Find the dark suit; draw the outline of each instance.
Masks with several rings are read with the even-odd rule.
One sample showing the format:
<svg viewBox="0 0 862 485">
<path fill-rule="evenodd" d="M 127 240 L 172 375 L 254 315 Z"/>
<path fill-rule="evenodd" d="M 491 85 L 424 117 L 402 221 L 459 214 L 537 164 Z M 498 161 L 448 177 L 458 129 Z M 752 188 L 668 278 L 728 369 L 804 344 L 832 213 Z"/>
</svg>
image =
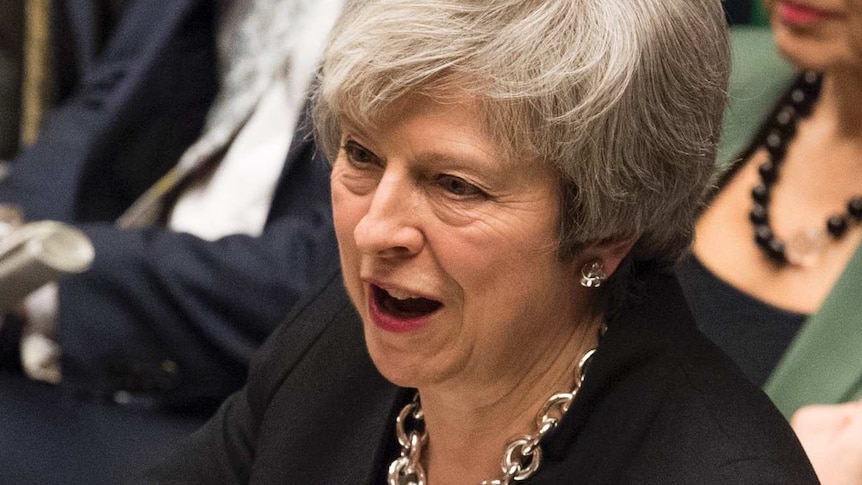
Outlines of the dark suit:
<svg viewBox="0 0 862 485">
<path fill-rule="evenodd" d="M 129 3 L 107 44 L 100 45 L 95 25 L 101 22 L 90 0 L 67 0 L 57 12 L 56 38 L 61 47 L 57 79 L 64 102 L 47 117 L 40 131 L 40 141 L 20 155 L 10 176 L 0 187 L 0 201 L 13 201 L 23 206 L 28 219 L 51 219 L 69 222 L 113 221 L 144 191 L 177 162 L 181 154 L 198 136 L 210 103 L 218 89 L 215 68 L 214 2 L 187 0 L 164 2 L 156 0 L 139 0 Z"/>
<path fill-rule="evenodd" d="M 582 391 L 559 429 L 548 437 L 542 468 L 528 483 L 535 485 L 576 483 L 705 484 L 797 484 L 818 483 L 788 424 L 760 391 L 749 383 L 725 356 L 697 332 L 675 278 L 646 271 L 637 276 L 643 284 L 613 318 L 590 367 Z M 274 334 L 255 359 L 247 387 L 227 400 L 216 416 L 190 439 L 176 456 L 148 474 L 146 483 L 263 483 L 371 485 L 385 483 L 385 467 L 397 455 L 393 418 L 413 392 L 392 386 L 378 374 L 365 350 L 361 325 L 337 274 L 329 285 L 297 310 Z"/>
<path fill-rule="evenodd" d="M 328 166 L 316 152 L 307 121 L 297 127 L 261 237 L 231 236 L 212 242 L 155 227 L 139 230 L 117 230 L 111 222 L 175 162 L 198 135 L 217 86 L 214 55 L 215 3 L 207 0 L 136 0 L 129 3 L 107 44 L 97 49 L 89 44 L 91 1 L 67 1 L 69 25 L 78 49 L 79 87 L 48 119 L 37 143 L 17 159 L 9 178 L 0 185 L 0 200 L 20 203 L 29 219 L 53 219 L 74 223 L 90 236 L 97 252 L 91 270 L 61 281 L 58 338 L 63 354 L 63 392 L 36 384 L 25 385 L 6 373 L 0 380 L 3 389 L 14 389 L 15 399 L 0 399 L 0 443 L 0 483 L 40 482 L 37 474 L 59 467 L 71 470 L 63 477 L 70 483 L 115 483 L 119 472 L 125 474 L 201 422 L 200 417 L 243 383 L 252 352 L 285 317 L 303 289 L 337 266 L 337 249 L 331 225 Z M 58 411 L 39 410 L 38 416 L 54 416 L 29 431 L 14 416 L 32 417 L 31 407 L 55 406 Z M 101 403 L 114 401 L 142 410 L 110 410 Z M 63 453 L 51 454 L 46 443 L 67 443 Z M 70 437 L 70 430 L 81 427 L 81 435 Z M 59 483 L 45 475 L 42 483 Z M 93 424 L 88 429 L 76 420 Z M 168 415 L 177 410 L 190 414 Z"/>
</svg>

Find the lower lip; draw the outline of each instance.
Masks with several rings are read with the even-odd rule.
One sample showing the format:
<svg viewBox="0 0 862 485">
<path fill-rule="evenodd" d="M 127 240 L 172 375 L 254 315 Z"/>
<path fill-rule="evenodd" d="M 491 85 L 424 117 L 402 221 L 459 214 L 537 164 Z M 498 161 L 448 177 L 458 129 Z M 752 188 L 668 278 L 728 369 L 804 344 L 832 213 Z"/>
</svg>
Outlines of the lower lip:
<svg viewBox="0 0 862 485">
<path fill-rule="evenodd" d="M 778 7 L 778 11 L 782 19 L 788 23 L 803 26 L 811 25 L 828 17 L 828 13 L 800 5 L 787 2 L 781 2 Z"/>
<path fill-rule="evenodd" d="M 375 326 L 387 332 L 400 333 L 404 333 L 416 331 L 425 327 L 430 323 L 430 315 L 417 318 L 407 319 L 398 318 L 383 311 L 379 306 L 373 290 L 368 292 L 369 296 L 369 301 L 370 317 Z"/>
</svg>

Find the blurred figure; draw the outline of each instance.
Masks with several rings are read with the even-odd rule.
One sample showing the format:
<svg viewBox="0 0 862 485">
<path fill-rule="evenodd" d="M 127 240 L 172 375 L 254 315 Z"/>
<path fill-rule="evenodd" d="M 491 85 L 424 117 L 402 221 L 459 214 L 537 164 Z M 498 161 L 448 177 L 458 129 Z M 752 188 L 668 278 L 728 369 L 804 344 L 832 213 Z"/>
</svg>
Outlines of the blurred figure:
<svg viewBox="0 0 862 485">
<path fill-rule="evenodd" d="M 778 407 L 794 425 L 817 470 L 831 470 L 831 476 L 820 475 L 824 483 L 831 483 L 830 476 L 860 477 L 859 460 L 845 460 L 860 448 L 846 432 L 858 429 L 853 423 L 861 417 L 856 402 L 862 395 L 862 337 L 858 289 L 862 283 L 862 169 L 862 54 L 862 1 L 772 0 L 766 2 L 777 49 L 793 68 L 775 61 L 733 64 L 747 81 L 744 91 L 732 94 L 724 143 L 733 155 L 697 224 L 692 256 L 683 261 L 678 272 L 700 328 L 730 354 L 754 383 L 762 385 Z M 739 51 L 766 57 L 775 50 L 768 42 L 739 46 Z M 747 131 L 744 119 L 757 120 Z M 847 444 L 844 454 L 832 451 Z M 812 404 L 832 405 L 810 410 Z M 818 460 L 829 456 L 827 465 Z"/>
<path fill-rule="evenodd" d="M 8 371 L 0 373 L 4 396 L 0 409 L 5 447 L 0 454 L 0 481 L 7 483 L 115 483 L 198 425 L 215 405 L 243 382 L 251 352 L 285 316 L 301 292 L 319 276 L 337 265 L 328 188 L 328 168 L 312 142 L 305 100 L 327 32 L 340 11 L 340 0 L 177 1 L 139 0 L 120 2 L 115 21 L 94 14 L 92 1 L 74 0 L 57 3 L 57 32 L 70 34 L 65 44 L 74 54 L 57 57 L 73 64 L 74 86 L 61 104 L 44 119 L 37 142 L 18 157 L 0 188 L 0 201 L 20 206 L 27 220 L 52 219 L 76 225 L 91 238 L 97 253 L 91 270 L 35 292 L 24 303 L 25 315 L 7 318 L 3 331 L 9 349 L 23 330 L 25 370 L 34 377 L 62 384 L 57 387 L 28 382 Z M 46 338 L 35 348 L 26 344 L 34 334 Z"/>
</svg>

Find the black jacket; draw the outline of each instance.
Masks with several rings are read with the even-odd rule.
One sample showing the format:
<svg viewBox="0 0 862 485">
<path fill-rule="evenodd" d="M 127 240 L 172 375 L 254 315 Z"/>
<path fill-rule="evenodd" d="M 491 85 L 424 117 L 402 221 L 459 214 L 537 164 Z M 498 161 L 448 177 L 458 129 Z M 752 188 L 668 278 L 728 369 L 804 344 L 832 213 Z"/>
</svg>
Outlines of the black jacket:
<svg viewBox="0 0 862 485">
<path fill-rule="evenodd" d="M 722 353 L 696 330 L 675 277 L 649 272 L 639 274 L 637 292 L 609 323 L 580 394 L 560 427 L 545 440 L 543 465 L 529 485 L 577 483 L 736 484 L 798 484 L 818 482 L 789 425 L 760 390 L 749 383 Z M 242 391 L 232 396 L 209 423 L 192 437 L 182 450 L 147 476 L 146 483 L 272 483 L 346 485 L 385 483 L 385 468 L 398 452 L 393 430 L 394 416 L 413 392 L 395 387 L 379 375 L 366 352 L 360 320 L 344 292 L 340 276 L 336 278 L 281 326 L 256 357 L 248 383 Z"/>
</svg>

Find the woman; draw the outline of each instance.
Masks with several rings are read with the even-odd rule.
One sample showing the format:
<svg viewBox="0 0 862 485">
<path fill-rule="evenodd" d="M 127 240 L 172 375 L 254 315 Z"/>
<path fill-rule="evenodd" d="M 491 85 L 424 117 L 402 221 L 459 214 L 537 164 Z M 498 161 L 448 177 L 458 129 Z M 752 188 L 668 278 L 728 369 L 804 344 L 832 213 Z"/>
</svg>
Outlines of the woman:
<svg viewBox="0 0 862 485">
<path fill-rule="evenodd" d="M 862 366 L 858 357 L 862 349 L 862 334 L 859 330 L 858 286 L 862 280 L 859 221 L 862 214 L 862 171 L 862 124 L 862 1 L 766 0 L 778 52 L 800 72 L 787 86 L 756 134 L 727 171 L 698 223 L 693 253 L 678 270 L 700 327 L 733 357 L 751 379 L 764 387 L 787 418 L 812 403 L 835 404 L 862 398 Z M 862 419 L 862 410 L 858 405 L 808 409 L 793 420 L 817 468 L 816 456 L 839 456 L 834 450 L 824 454 L 813 449 L 815 441 L 835 447 L 841 439 L 804 441 L 812 430 L 833 430 L 830 422 L 847 423 L 856 409 L 854 420 Z M 859 442 L 850 454 L 861 456 Z M 862 472 L 857 472 L 857 483 L 862 483 Z M 774 75 L 762 72 L 759 79 Z"/>
<path fill-rule="evenodd" d="M 862 132 L 857 121 L 862 112 L 856 98 L 862 91 L 862 1 L 850 0 L 842 9 L 818 10 L 787 2 L 766 2 L 772 16 L 776 44 L 782 54 L 803 72 L 790 84 L 752 140 L 727 171 L 698 222 L 693 255 L 680 272 L 702 329 L 728 349 L 755 383 L 764 384 L 807 316 L 817 313 L 862 240 L 857 226 L 862 182 L 857 162 L 862 158 Z M 722 302 L 716 301 L 714 285 L 729 285 L 733 293 Z M 759 326 L 750 325 L 752 315 L 758 316 Z M 789 403 L 781 409 L 792 412 L 794 405 Z M 716 311 L 719 304 L 727 307 L 727 311 Z M 775 349 L 761 347 L 775 342 Z M 759 352 L 748 352 L 755 345 Z"/>
<path fill-rule="evenodd" d="M 260 354 L 246 389 L 228 401 L 217 416 L 177 458 L 150 474 L 152 482 L 362 484 L 592 483 L 816 483 L 811 469 L 786 423 L 763 396 L 694 327 L 675 279 L 665 270 L 687 245 L 697 203 L 711 172 L 728 68 L 726 34 L 719 0 L 567 1 L 370 0 L 353 4 L 336 27 L 326 55 L 314 113 L 322 147 L 334 164 L 330 183 L 343 273 L 291 317 Z"/>
</svg>

